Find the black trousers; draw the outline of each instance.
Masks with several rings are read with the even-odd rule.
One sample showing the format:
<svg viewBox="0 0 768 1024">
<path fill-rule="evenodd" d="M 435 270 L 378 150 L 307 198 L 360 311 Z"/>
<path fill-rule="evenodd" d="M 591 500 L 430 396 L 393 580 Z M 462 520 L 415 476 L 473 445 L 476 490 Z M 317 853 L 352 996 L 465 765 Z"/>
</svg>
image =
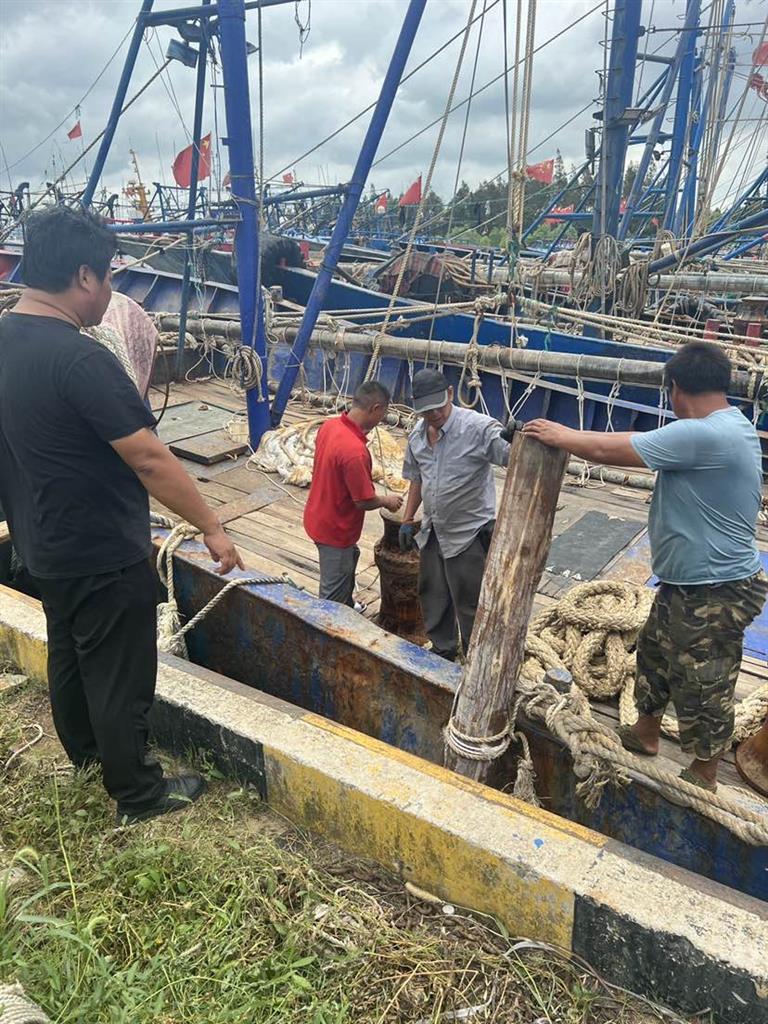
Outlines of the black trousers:
<svg viewBox="0 0 768 1024">
<path fill-rule="evenodd" d="M 354 607 L 355 570 L 360 556 L 360 549 L 355 545 L 343 548 L 332 547 L 324 544 L 315 544 L 318 550 L 320 573 L 319 598 Z"/>
<path fill-rule="evenodd" d="M 157 668 L 155 579 L 149 561 L 143 561 L 121 570 L 92 576 L 63 579 L 36 579 L 47 620 L 49 689 L 55 727 L 66 752 L 76 767 L 101 762 L 105 787 L 122 812 L 139 811 L 157 800 L 165 790 L 160 765 L 144 763 L 148 734 L 148 714 L 154 698 Z"/>
<path fill-rule="evenodd" d="M 486 558 L 492 537 L 495 521 L 491 521 L 483 526 L 468 547 L 456 557 L 444 559 L 435 531 L 431 530 L 427 541 L 420 551 L 419 580 L 419 597 L 426 632 L 432 642 L 432 648 L 435 653 L 452 661 L 456 659 L 459 633 L 463 648 L 467 652 L 477 610 Z"/>
</svg>

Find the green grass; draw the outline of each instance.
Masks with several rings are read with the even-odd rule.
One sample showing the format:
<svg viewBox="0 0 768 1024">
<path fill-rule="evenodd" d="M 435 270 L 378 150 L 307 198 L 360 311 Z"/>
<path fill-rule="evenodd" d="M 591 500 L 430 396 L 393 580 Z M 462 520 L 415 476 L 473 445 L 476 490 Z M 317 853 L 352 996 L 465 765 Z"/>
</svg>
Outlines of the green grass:
<svg viewBox="0 0 768 1024">
<path fill-rule="evenodd" d="M 23 726 L 35 720 L 51 731 L 44 695 L 31 684 L 22 691 L 0 697 L 0 860 L 24 867 L 25 881 L 8 893 L 0 882 L 0 982 L 19 981 L 57 1024 L 411 1024 L 452 1020 L 448 1012 L 488 1003 L 488 1009 L 464 1019 L 489 1024 L 643 1024 L 673 1018 L 599 984 L 590 972 L 548 949 L 518 949 L 494 924 L 408 898 L 399 880 L 303 835 L 264 808 L 250 789 L 213 778 L 208 795 L 188 811 L 129 829 L 112 828 L 113 810 L 97 778 L 55 768 L 64 762 L 56 742 L 48 738 L 3 770 L 8 755 L 31 735 Z"/>
</svg>

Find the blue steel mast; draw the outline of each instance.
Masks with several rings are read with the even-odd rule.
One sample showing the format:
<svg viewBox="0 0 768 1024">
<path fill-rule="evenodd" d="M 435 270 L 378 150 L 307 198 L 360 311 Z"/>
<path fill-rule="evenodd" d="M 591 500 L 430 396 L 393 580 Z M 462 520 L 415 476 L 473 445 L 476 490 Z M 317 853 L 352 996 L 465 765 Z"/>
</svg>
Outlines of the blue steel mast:
<svg viewBox="0 0 768 1024">
<path fill-rule="evenodd" d="M 616 0 L 614 11 L 607 82 L 605 86 L 605 101 L 602 113 L 603 125 L 603 136 L 592 226 L 593 239 L 597 239 L 603 234 L 616 237 L 618 233 L 621 191 L 629 132 L 633 119 L 627 115 L 632 106 L 638 43 L 642 31 L 640 23 L 642 0 Z"/>
<path fill-rule="evenodd" d="M 310 340 L 311 334 L 322 306 L 344 243 L 350 230 L 355 212 L 390 112 L 401 77 L 424 11 L 426 0 L 410 0 L 400 33 L 351 179 L 345 190 L 345 198 L 307 303 L 303 317 L 273 403 L 271 419 L 273 427 L 278 425 L 284 412 Z M 252 435 L 251 446 L 256 446 Z"/>
<path fill-rule="evenodd" d="M 695 68 L 695 54 L 701 10 L 701 0 L 688 0 L 686 8 L 685 30 L 683 34 L 684 50 L 680 66 L 676 106 L 667 176 L 664 212 L 662 223 L 664 228 L 673 228 L 677 207 L 678 192 L 690 129 L 690 107 Z"/>
</svg>

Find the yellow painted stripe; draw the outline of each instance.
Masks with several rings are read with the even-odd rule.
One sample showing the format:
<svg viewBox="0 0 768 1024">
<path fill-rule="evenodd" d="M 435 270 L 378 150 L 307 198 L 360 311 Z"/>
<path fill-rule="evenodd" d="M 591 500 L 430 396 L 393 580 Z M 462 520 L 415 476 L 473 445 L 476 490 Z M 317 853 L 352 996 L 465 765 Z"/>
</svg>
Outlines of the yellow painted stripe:
<svg viewBox="0 0 768 1024">
<path fill-rule="evenodd" d="M 607 837 L 580 824 L 569 821 L 541 808 L 536 807 L 509 794 L 498 791 L 412 754 L 401 750 L 372 737 L 313 713 L 309 712 L 301 716 L 301 720 L 317 728 L 369 750 L 372 754 L 383 755 L 393 761 L 416 770 L 433 778 L 474 795 L 478 798 L 503 808 L 514 814 L 520 814 L 544 826 L 585 842 L 596 848 L 604 848 L 609 841 Z"/>
<path fill-rule="evenodd" d="M 22 672 L 35 679 L 47 681 L 47 644 L 42 640 L 28 635 L 5 623 L 0 622 L 0 656 L 5 660 L 10 662 Z"/>
<path fill-rule="evenodd" d="M 525 862 L 502 857 L 483 848 L 482 839 L 447 831 L 391 801 L 377 798 L 267 746 L 264 750 L 269 805 L 310 830 L 321 832 L 345 847 L 373 860 L 427 890 L 455 904 L 497 917 L 512 934 L 530 935 L 570 950 L 572 941 L 575 896 L 569 887 L 535 875 Z"/>
</svg>

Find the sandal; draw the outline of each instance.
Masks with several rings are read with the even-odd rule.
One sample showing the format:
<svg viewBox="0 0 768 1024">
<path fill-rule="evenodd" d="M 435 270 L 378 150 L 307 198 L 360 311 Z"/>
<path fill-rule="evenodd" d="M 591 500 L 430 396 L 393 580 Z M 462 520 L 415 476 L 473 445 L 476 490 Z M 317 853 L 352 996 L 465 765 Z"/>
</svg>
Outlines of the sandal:
<svg viewBox="0 0 768 1024">
<path fill-rule="evenodd" d="M 689 768 L 684 768 L 680 773 L 679 777 L 685 781 L 714 794 L 717 790 L 717 782 L 709 782 L 696 773 Z"/>
<path fill-rule="evenodd" d="M 657 756 L 657 752 L 648 751 L 637 738 L 633 732 L 631 726 L 619 726 L 617 731 L 623 747 L 632 752 L 647 757 L 652 757 Z"/>
</svg>

